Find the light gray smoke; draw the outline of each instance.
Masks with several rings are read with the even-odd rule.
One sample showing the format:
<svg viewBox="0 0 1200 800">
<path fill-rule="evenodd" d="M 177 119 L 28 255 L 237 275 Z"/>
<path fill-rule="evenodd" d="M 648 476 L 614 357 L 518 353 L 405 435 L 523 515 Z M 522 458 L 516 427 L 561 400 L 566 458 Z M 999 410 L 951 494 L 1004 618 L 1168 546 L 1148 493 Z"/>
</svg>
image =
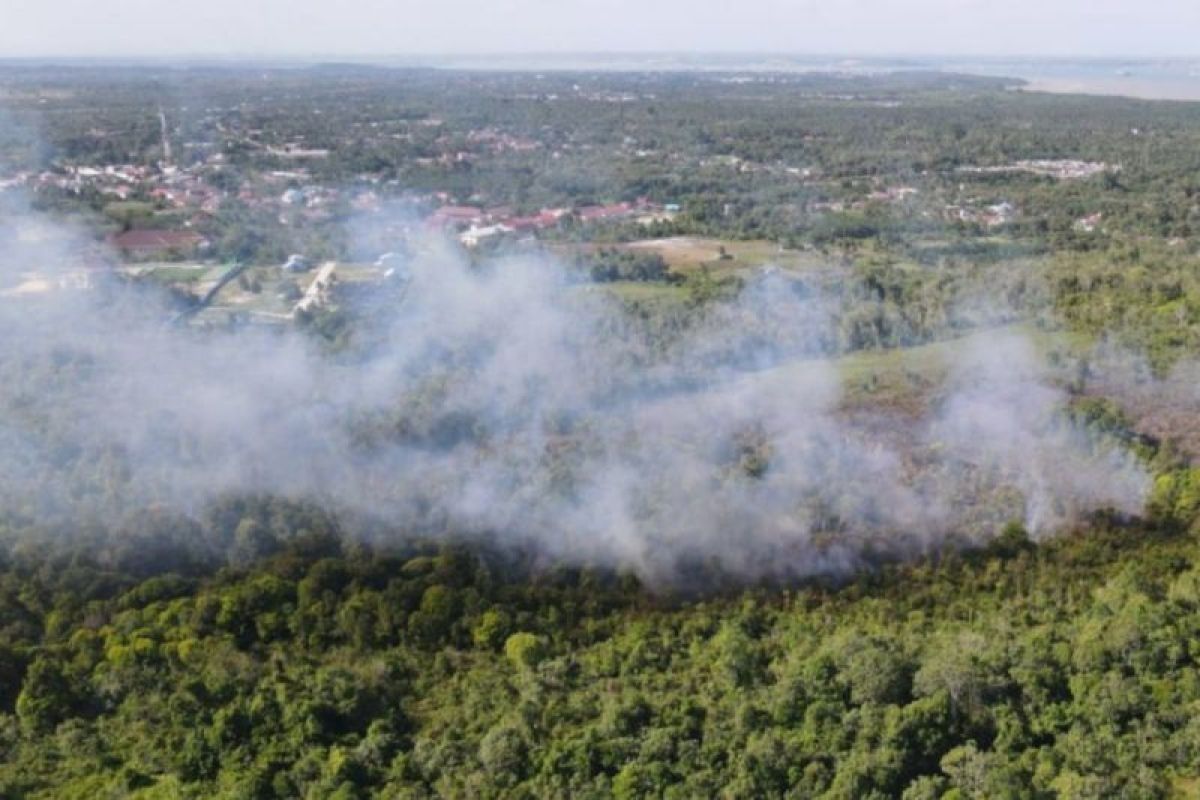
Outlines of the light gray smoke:
<svg viewBox="0 0 1200 800">
<path fill-rule="evenodd" d="M 796 279 L 772 273 L 751 279 L 737 299 L 696 310 L 693 323 L 669 337 L 648 337 L 607 295 L 578 286 L 554 262 L 527 256 L 474 268 L 448 247 L 428 246 L 409 263 L 410 287 L 387 311 L 379 342 L 351 357 L 325 355 L 301 332 L 255 328 L 210 331 L 171 326 L 160 295 L 120 287 L 35 292 L 24 272 L 67 285 L 79 269 L 76 240 L 32 214 L 8 213 L 0 227 L 0 495 L 5 509 L 37 519 L 72 514 L 115 518 L 133 506 L 159 504 L 191 513 L 218 494 L 256 492 L 315 499 L 414 534 L 467 536 L 532 549 L 548 561 L 621 567 L 651 578 L 673 579 L 691 564 L 710 564 L 746 579 L 844 573 L 874 560 L 926 554 L 950 542 L 981 541 L 1015 516 L 1043 536 L 1090 510 L 1111 507 L 1133 515 L 1140 511 L 1148 477 L 1135 461 L 1074 426 L 1060 413 L 1065 397 L 1049 383 L 1033 348 L 1017 337 L 965 349 L 938 411 L 893 437 L 842 413 L 839 362 L 828 358 L 833 313 L 828 301 Z"/>
<path fill-rule="evenodd" d="M 1172 364 L 1165 374 L 1156 374 L 1146 358 L 1110 342 L 1102 342 L 1089 353 L 1077 379 L 1082 391 L 1113 399 L 1125 413 L 1137 421 L 1140 432 L 1161 442 L 1176 456 L 1193 465 L 1200 464 L 1200 431 L 1194 423 L 1200 413 L 1200 363 L 1193 359 L 1182 359 Z"/>
<path fill-rule="evenodd" d="M 952 375 L 952 393 L 930 430 L 935 442 L 943 446 L 948 456 L 982 469 L 990 482 L 1017 489 L 1025 506 L 1024 523 L 1033 534 L 1044 535 L 1076 521 L 1089 510 L 1108 507 L 1129 515 L 1138 513 L 1147 487 L 1147 476 L 1131 453 L 1102 443 L 1062 414 L 1064 395 L 1045 381 L 1046 367 L 1028 339 L 1010 334 L 972 343 Z"/>
</svg>

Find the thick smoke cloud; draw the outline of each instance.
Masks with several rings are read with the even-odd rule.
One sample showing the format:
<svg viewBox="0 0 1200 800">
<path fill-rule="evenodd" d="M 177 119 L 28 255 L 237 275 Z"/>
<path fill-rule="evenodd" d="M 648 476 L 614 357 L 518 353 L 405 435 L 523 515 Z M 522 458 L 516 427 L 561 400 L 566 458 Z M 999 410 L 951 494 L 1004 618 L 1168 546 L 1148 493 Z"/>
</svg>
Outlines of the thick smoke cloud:
<svg viewBox="0 0 1200 800">
<path fill-rule="evenodd" d="M 991 536 L 1007 519 L 1022 518 L 1036 535 L 1046 535 L 1090 510 L 1108 507 L 1136 515 L 1148 480 L 1135 461 L 1074 426 L 1060 413 L 1065 396 L 1050 383 L 1032 348 L 1018 337 L 963 350 L 944 399 L 926 419 L 866 420 L 842 412 L 839 364 L 828 358 L 834 308 L 813 289 L 785 275 L 762 273 L 734 301 L 710 306 L 670 337 L 650 337 L 605 295 L 576 285 L 552 262 L 526 256 L 472 268 L 448 248 L 428 245 L 410 260 L 408 288 L 388 295 L 373 345 L 332 357 L 295 329 L 202 330 L 171 324 L 162 297 L 92 273 L 90 290 L 33 291 L 23 273 L 36 269 L 51 284 L 79 282 L 78 241 L 33 215 L 10 210 L 0 227 L 0 499 L 8 510 L 35 519 L 84 514 L 115 519 L 132 508 L 154 504 L 192 514 L 222 493 L 255 492 L 311 499 L 411 534 L 466 536 L 534 551 L 547 561 L 631 568 L 649 579 L 675 579 L 693 565 L 710 565 L 746 579 L 844 573 L 879 559 L 908 557 Z"/>
</svg>

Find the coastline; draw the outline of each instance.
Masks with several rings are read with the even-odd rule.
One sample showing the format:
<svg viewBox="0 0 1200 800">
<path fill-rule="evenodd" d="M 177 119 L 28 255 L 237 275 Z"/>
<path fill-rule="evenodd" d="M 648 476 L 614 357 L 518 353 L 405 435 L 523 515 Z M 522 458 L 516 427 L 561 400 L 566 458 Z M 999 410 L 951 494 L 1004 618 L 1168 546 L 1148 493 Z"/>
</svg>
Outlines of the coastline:
<svg viewBox="0 0 1200 800">
<path fill-rule="evenodd" d="M 1120 97 L 1145 100 L 1194 102 L 1200 102 L 1200 77 L 1169 80 L 1161 80 L 1132 77 L 1091 77 L 1071 78 L 1020 76 L 1027 82 L 1016 91 L 1061 94 L 1078 94 Z"/>
</svg>

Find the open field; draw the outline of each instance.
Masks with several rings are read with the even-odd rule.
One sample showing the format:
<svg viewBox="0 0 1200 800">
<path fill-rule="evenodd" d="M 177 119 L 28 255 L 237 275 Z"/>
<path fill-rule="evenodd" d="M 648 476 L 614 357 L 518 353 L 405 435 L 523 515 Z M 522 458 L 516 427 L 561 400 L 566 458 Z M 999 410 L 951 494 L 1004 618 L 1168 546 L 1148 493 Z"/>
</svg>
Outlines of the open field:
<svg viewBox="0 0 1200 800">
<path fill-rule="evenodd" d="M 212 281 L 219 277 L 224 268 L 207 265 L 184 265 L 169 264 L 165 265 L 148 267 L 139 272 L 139 277 L 164 284 L 194 284 L 206 281 Z"/>
<path fill-rule="evenodd" d="M 685 272 L 705 266 L 712 268 L 742 268 L 773 264 L 780 266 L 795 267 L 806 265 L 819 265 L 819 260 L 807 258 L 805 254 L 785 249 L 773 242 L 762 240 L 747 241 L 687 236 L 645 240 L 626 244 L 621 247 L 631 250 L 655 252 L 662 256 L 673 271 Z"/>
<path fill-rule="evenodd" d="M 771 265 L 796 271 L 826 267 L 829 260 L 814 252 L 787 249 L 774 242 L 763 240 L 742 240 L 684 236 L 633 242 L 620 246 L 631 251 L 654 252 L 662 256 L 671 270 L 684 274 L 705 267 L 715 271 L 733 271 Z"/>
<path fill-rule="evenodd" d="M 823 267 L 828 264 L 828 259 L 814 252 L 785 249 L 775 242 L 764 240 L 747 240 L 694 236 L 675 236 L 663 238 L 640 240 L 609 245 L 579 244 L 557 244 L 547 247 L 550 252 L 565 259 L 604 249 L 637 253 L 652 253 L 661 256 L 672 272 L 685 275 L 706 267 L 716 273 L 728 273 L 770 265 L 786 269 L 803 270 Z"/>
</svg>

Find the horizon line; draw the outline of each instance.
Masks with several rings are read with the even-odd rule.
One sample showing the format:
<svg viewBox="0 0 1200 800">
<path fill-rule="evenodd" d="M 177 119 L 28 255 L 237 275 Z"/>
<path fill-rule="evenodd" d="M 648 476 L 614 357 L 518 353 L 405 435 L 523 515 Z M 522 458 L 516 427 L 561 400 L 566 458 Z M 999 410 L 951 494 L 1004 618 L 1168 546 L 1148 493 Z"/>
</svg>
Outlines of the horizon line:
<svg viewBox="0 0 1200 800">
<path fill-rule="evenodd" d="M 896 61 L 920 59 L 994 61 L 1017 60 L 1078 61 L 1120 61 L 1131 60 L 1157 62 L 1200 60 L 1200 54 L 1140 54 L 1135 52 L 1107 54 L 1051 52 L 1029 53 L 998 53 L 920 52 L 866 53 L 850 51 L 832 52 L 770 50 L 640 50 L 542 50 L 475 52 L 453 51 L 349 53 L 328 52 L 228 53 L 185 53 L 173 54 L 137 53 L 112 54 L 98 53 L 53 53 L 12 55 L 0 54 L 0 63 L 66 61 L 110 62 L 114 63 L 161 62 L 261 63 L 279 61 L 321 64 L 345 62 L 366 64 L 392 60 L 438 60 L 459 59 L 482 60 L 598 58 L 750 58 L 829 59 L 871 61 Z"/>
</svg>

